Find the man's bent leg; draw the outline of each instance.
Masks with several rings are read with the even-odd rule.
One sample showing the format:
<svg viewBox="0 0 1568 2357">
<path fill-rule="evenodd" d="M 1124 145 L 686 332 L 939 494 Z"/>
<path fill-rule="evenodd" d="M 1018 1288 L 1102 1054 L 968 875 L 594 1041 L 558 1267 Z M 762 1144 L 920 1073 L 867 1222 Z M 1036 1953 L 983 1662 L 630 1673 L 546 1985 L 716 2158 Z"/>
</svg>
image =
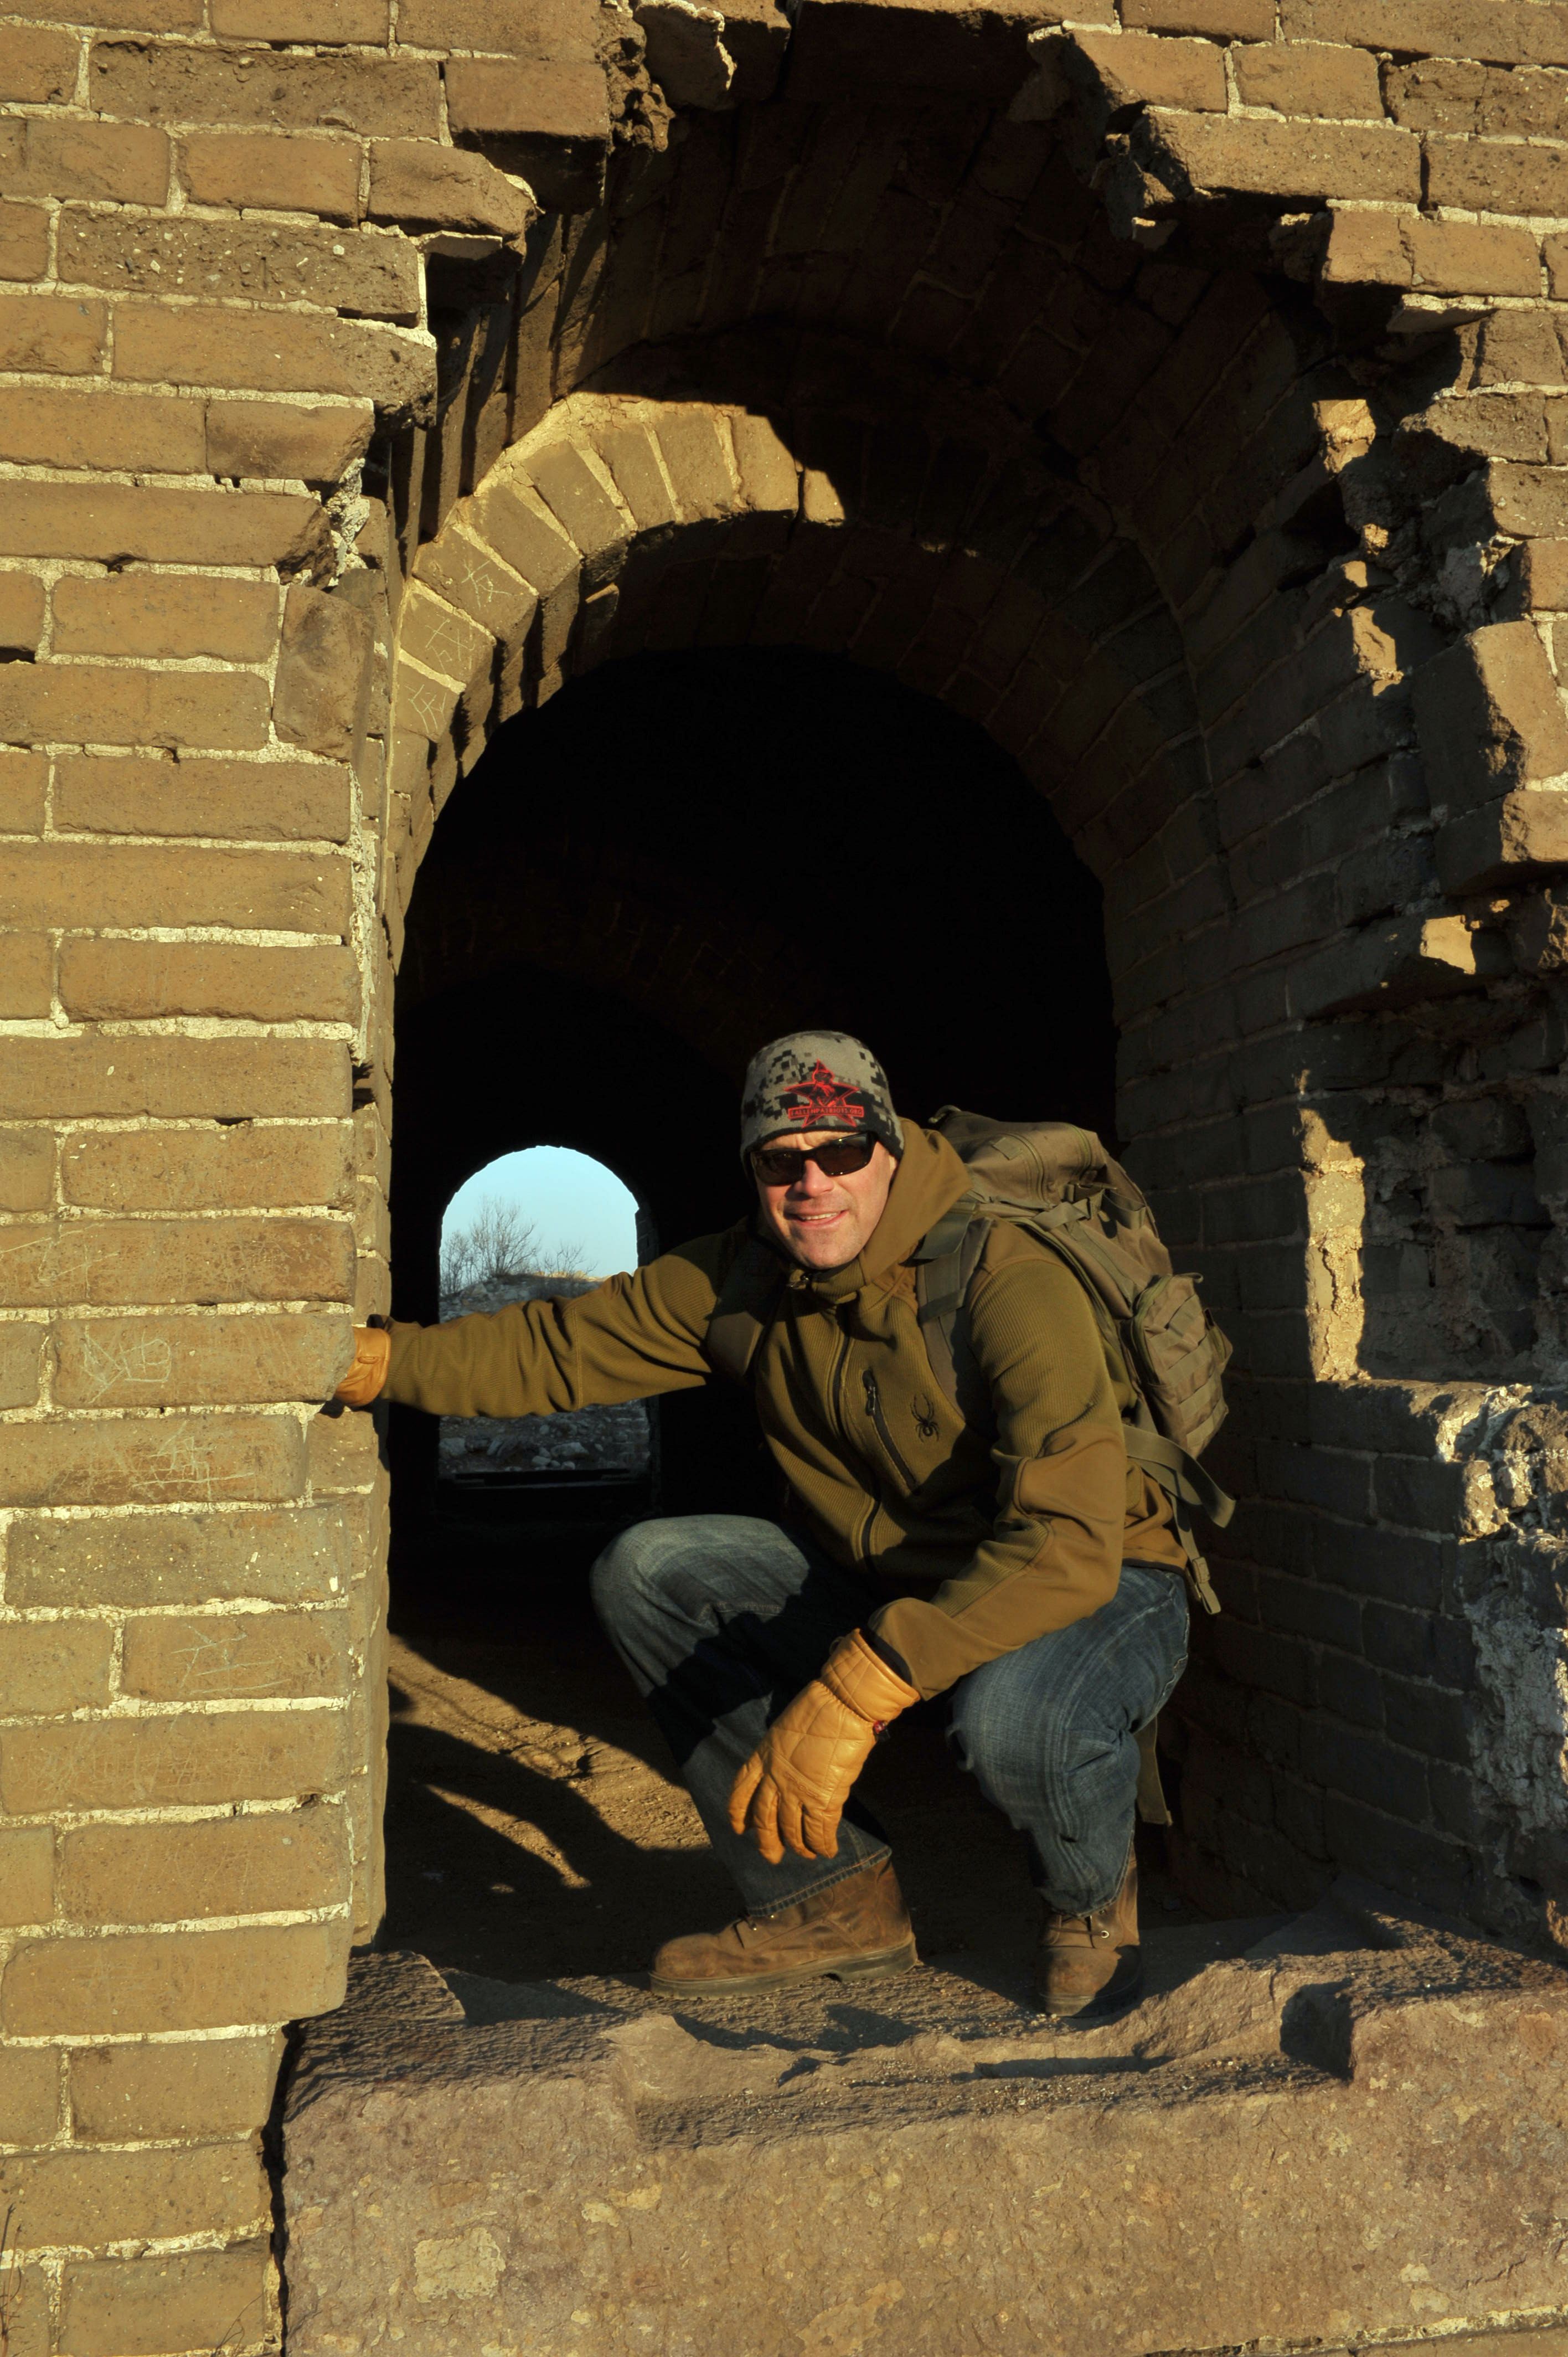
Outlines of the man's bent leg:
<svg viewBox="0 0 1568 2357">
<path fill-rule="evenodd" d="M 728 1824 L 727 1803 L 736 1776 L 779 1709 L 818 1673 L 837 1640 L 859 1625 L 875 1602 L 861 1582 L 775 1523 L 749 1517 L 714 1515 L 658 1519 L 635 1525 L 612 1541 L 593 1569 L 593 1595 L 598 1617 L 664 1733 L 716 1853 L 729 1870 L 752 1917 L 773 1916 L 887 1857 L 889 1846 L 873 1819 L 853 1801 L 840 1826 L 836 1856 L 807 1861 L 789 1853 L 775 1867 Z"/>
<path fill-rule="evenodd" d="M 1087 1916 L 1109 1906 L 1120 1889 L 1132 1845 L 1140 1758 L 1135 1731 L 1156 1716 L 1185 1666 L 1188 1609 L 1180 1576 L 1126 1565 L 1115 1598 L 1091 1616 L 1032 1641 L 971 1674 L 955 1690 L 952 1737 L 961 1756 L 991 1800 L 1029 1837 L 1033 1875 L 1048 1909 L 1064 1915 Z"/>
</svg>

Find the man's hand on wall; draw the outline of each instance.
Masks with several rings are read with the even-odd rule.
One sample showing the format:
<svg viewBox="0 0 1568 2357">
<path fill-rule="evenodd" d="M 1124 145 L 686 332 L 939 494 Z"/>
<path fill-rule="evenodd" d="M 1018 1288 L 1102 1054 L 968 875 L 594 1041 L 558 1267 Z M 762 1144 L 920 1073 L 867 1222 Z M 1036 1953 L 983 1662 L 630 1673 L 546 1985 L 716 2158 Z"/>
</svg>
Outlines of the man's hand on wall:
<svg viewBox="0 0 1568 2357">
<path fill-rule="evenodd" d="M 894 1717 L 919 1698 L 918 1690 L 897 1674 L 857 1631 L 839 1641 L 818 1679 L 811 1681 L 782 1711 L 736 1779 L 730 1796 L 729 1818 L 736 1834 L 749 1834 L 768 1863 L 781 1863 L 786 1847 L 803 1858 L 834 1856 L 842 1810 L 878 1734 Z"/>
<path fill-rule="evenodd" d="M 368 1406 L 380 1395 L 387 1378 L 391 1354 L 391 1335 L 385 1330 L 374 1328 L 354 1329 L 354 1355 L 348 1371 L 338 1383 L 333 1398 L 353 1407 Z"/>
</svg>

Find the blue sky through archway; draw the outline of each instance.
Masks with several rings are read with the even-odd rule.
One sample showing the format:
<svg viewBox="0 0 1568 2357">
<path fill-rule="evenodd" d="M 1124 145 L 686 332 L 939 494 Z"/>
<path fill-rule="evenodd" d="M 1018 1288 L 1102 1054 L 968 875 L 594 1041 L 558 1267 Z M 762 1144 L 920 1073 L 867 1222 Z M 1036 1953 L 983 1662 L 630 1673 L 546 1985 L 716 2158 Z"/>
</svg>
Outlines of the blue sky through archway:
<svg viewBox="0 0 1568 2357">
<path fill-rule="evenodd" d="M 443 1222 L 443 1246 L 450 1234 L 467 1224 L 486 1199 L 515 1206 L 521 1217 L 535 1226 L 543 1265 L 553 1269 L 564 1254 L 581 1254 L 581 1266 L 596 1276 L 637 1266 L 635 1197 L 606 1166 L 575 1149 L 544 1146 L 518 1151 L 498 1157 L 466 1180 L 449 1201 Z"/>
</svg>

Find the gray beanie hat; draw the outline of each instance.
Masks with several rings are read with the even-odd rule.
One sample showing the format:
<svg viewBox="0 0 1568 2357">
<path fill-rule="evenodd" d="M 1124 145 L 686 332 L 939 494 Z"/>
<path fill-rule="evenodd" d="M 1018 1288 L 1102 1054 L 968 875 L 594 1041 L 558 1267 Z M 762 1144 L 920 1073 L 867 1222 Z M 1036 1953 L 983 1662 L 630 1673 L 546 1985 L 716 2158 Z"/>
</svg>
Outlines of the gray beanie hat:
<svg viewBox="0 0 1568 2357">
<path fill-rule="evenodd" d="M 882 1066 L 862 1041 L 840 1031 L 799 1031 L 778 1039 L 757 1051 L 748 1066 L 743 1088 L 741 1152 L 744 1160 L 753 1149 L 781 1135 L 837 1131 L 872 1135 L 897 1157 L 904 1151 L 904 1137 Z"/>
</svg>

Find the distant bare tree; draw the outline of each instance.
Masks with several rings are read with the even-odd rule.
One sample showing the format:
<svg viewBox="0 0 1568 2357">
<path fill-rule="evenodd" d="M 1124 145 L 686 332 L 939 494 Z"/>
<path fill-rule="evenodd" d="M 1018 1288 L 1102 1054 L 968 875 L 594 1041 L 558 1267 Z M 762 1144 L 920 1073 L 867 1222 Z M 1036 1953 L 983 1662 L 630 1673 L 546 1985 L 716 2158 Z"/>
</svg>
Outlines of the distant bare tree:
<svg viewBox="0 0 1568 2357">
<path fill-rule="evenodd" d="M 444 1233 L 439 1283 L 444 1296 L 456 1293 L 479 1281 L 532 1274 L 539 1265 L 536 1226 L 522 1216 L 517 1206 L 494 1198 L 484 1198 L 465 1225 Z"/>
<path fill-rule="evenodd" d="M 537 1225 L 525 1218 L 516 1205 L 493 1197 L 482 1199 L 467 1222 L 443 1235 L 439 1287 L 444 1297 L 454 1296 L 478 1283 L 531 1275 L 588 1276 L 585 1248 L 577 1243 L 553 1245 L 547 1250 L 539 1244 Z"/>
</svg>

